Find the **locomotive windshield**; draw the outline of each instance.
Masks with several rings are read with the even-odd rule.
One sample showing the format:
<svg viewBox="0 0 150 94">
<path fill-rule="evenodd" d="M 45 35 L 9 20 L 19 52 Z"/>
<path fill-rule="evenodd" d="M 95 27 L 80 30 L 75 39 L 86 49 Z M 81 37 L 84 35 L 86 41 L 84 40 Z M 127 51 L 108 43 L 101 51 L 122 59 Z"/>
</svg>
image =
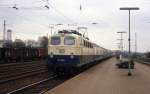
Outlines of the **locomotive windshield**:
<svg viewBox="0 0 150 94">
<path fill-rule="evenodd" d="M 60 43 L 60 37 L 52 37 L 51 40 L 51 44 L 54 45 L 59 45 Z"/>
<path fill-rule="evenodd" d="M 65 37 L 64 42 L 65 45 L 74 45 L 75 43 L 75 38 L 70 36 L 69 37 Z"/>
</svg>

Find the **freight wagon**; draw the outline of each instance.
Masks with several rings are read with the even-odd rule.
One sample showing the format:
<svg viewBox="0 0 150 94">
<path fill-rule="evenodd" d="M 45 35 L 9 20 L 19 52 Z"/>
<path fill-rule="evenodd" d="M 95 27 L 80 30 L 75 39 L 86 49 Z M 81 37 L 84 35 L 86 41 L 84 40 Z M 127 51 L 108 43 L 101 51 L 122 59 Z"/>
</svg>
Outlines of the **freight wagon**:
<svg viewBox="0 0 150 94">
<path fill-rule="evenodd" d="M 12 48 L 8 48 L 4 47 L 6 48 L 0 48 L 0 59 L 1 63 L 2 61 L 6 63 L 9 62 L 18 62 L 29 61 L 38 60 L 42 60 L 47 58 L 47 48 L 34 48 L 24 47 L 14 48 L 10 47 Z"/>
</svg>

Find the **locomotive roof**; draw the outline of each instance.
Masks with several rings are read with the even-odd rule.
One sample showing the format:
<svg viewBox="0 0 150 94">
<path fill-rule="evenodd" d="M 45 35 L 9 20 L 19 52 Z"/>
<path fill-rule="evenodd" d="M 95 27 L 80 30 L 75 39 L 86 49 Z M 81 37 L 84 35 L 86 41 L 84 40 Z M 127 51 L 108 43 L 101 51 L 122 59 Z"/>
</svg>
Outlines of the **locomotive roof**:
<svg viewBox="0 0 150 94">
<path fill-rule="evenodd" d="M 93 47 L 99 47 L 105 50 L 109 51 L 109 50 L 96 44 L 94 43 L 93 42 Z"/>
<path fill-rule="evenodd" d="M 84 36 L 84 35 L 79 32 L 76 30 L 61 30 L 57 32 L 59 33 L 57 34 L 72 34 L 80 36 L 86 39 L 87 40 L 89 40 L 89 38 Z"/>
</svg>

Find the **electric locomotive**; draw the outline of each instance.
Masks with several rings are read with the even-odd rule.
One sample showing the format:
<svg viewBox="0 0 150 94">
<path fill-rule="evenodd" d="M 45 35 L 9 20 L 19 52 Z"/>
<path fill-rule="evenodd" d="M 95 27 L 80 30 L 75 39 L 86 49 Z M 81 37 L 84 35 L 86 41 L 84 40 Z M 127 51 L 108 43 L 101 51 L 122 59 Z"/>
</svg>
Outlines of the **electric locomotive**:
<svg viewBox="0 0 150 94">
<path fill-rule="evenodd" d="M 99 46 L 93 43 L 86 37 L 80 33 L 75 30 L 64 30 L 60 31 L 56 34 L 53 35 L 49 37 L 48 50 L 48 64 L 49 70 L 58 73 L 71 73 L 71 74 L 81 70 L 83 67 L 88 66 L 95 64 L 94 62 L 100 60 L 105 59 L 109 57 L 110 57 L 110 51 Z"/>
</svg>

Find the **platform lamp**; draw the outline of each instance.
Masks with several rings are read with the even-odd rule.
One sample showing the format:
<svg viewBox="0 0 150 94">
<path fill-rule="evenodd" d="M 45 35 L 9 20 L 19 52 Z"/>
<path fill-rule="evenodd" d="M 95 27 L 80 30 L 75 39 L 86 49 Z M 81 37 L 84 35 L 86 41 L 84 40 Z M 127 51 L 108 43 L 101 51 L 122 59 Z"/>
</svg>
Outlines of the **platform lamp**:
<svg viewBox="0 0 150 94">
<path fill-rule="evenodd" d="M 120 10 L 128 10 L 129 12 L 129 39 L 128 37 L 129 45 L 129 56 L 131 56 L 131 52 L 130 41 L 131 41 L 130 34 L 130 11 L 133 10 L 139 10 L 139 8 L 137 7 L 121 7 Z M 131 71 L 131 67 L 130 69 L 131 66 L 130 64 L 131 62 L 131 58 L 130 58 L 128 70 L 128 76 L 131 76 L 132 75 Z"/>
</svg>

